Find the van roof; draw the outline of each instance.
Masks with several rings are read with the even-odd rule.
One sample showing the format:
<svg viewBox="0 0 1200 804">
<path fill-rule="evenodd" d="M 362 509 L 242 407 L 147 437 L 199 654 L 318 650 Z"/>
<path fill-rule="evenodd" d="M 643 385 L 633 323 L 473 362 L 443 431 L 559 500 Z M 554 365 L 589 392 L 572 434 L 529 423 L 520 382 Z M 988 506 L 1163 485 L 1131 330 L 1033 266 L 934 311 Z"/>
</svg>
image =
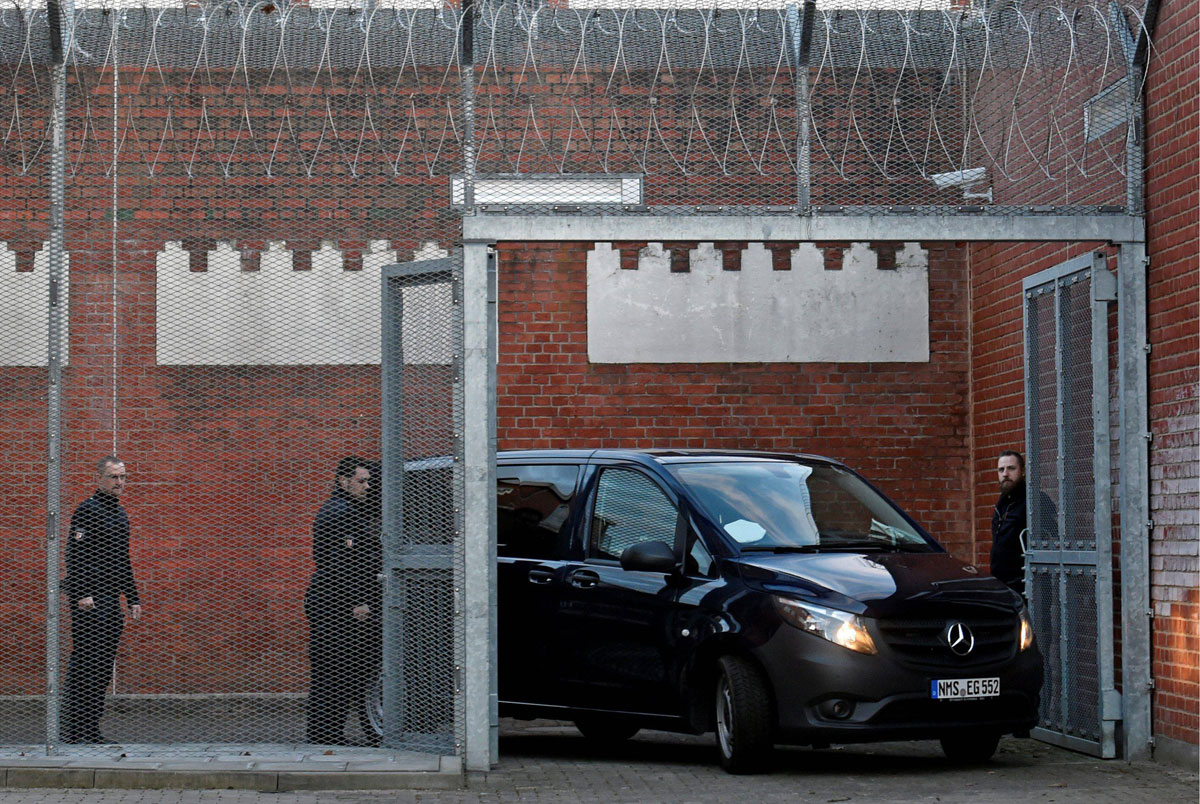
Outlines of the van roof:
<svg viewBox="0 0 1200 804">
<path fill-rule="evenodd" d="M 497 453 L 497 460 L 567 459 L 585 461 L 591 459 L 619 459 L 650 460 L 661 464 L 757 460 L 814 461 L 840 465 L 840 461 L 814 454 L 739 450 L 656 448 L 634 449 L 608 448 L 589 449 L 534 449 L 501 451 Z"/>
</svg>

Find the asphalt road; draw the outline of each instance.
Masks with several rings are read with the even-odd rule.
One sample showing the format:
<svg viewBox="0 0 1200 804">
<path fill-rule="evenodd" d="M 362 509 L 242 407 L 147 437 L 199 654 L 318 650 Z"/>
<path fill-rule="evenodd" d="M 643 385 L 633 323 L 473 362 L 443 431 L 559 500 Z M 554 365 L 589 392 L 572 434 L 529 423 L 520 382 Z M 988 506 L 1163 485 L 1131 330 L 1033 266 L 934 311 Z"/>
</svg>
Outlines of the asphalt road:
<svg viewBox="0 0 1200 804">
<path fill-rule="evenodd" d="M 318 802 L 542 802 L 568 804 L 588 802 L 672 802 L 772 804 L 776 802 L 1039 802 L 1194 804 L 1198 799 L 1198 774 L 1163 764 L 1098 760 L 1030 740 L 1005 739 L 991 764 L 966 768 L 949 765 L 934 741 L 779 750 L 769 773 L 752 777 L 727 775 L 716 765 L 711 736 L 696 738 L 647 731 L 614 748 L 600 750 L 565 724 L 504 722 L 501 732 L 501 763 L 492 773 L 470 777 L 466 791 L 263 793 L 236 791 L 0 790 L 2 804 L 192 804 L 314 804 Z"/>
</svg>

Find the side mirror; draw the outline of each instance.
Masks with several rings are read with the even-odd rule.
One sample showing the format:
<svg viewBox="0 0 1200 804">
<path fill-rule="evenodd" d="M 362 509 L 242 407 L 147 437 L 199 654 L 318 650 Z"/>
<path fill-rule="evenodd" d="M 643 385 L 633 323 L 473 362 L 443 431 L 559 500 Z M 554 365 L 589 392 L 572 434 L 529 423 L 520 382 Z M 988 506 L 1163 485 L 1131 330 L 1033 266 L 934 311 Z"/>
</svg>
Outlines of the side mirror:
<svg viewBox="0 0 1200 804">
<path fill-rule="evenodd" d="M 641 571 L 671 573 L 675 571 L 677 563 L 673 548 L 661 541 L 652 541 L 635 544 L 625 549 L 620 556 L 620 564 L 623 569 L 629 571 Z"/>
</svg>

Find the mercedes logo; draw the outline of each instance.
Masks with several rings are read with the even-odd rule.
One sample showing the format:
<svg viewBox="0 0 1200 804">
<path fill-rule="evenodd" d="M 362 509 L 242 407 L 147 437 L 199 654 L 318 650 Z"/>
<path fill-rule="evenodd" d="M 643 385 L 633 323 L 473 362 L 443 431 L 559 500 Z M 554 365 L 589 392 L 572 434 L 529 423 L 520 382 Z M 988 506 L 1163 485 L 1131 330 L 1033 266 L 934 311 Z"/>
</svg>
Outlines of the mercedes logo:
<svg viewBox="0 0 1200 804">
<path fill-rule="evenodd" d="M 972 632 L 966 625 L 960 622 L 954 622 L 947 629 L 945 633 L 945 639 L 948 646 L 953 653 L 961 657 L 965 657 L 973 651 L 975 640 Z"/>
</svg>

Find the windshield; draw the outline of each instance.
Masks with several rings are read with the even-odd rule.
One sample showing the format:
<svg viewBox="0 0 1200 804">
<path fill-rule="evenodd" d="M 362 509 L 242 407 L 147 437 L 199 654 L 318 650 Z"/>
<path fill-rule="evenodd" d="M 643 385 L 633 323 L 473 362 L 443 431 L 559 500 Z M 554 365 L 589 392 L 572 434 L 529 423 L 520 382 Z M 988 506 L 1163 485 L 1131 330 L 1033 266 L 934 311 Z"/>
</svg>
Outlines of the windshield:
<svg viewBox="0 0 1200 804">
<path fill-rule="evenodd" d="M 746 551 L 774 551 L 779 552 L 847 548 L 862 549 L 935 550 L 890 502 L 851 472 L 841 468 L 823 464 L 808 465 L 781 461 L 734 462 L 669 465 L 669 470 L 688 488 L 709 518 Z"/>
</svg>

